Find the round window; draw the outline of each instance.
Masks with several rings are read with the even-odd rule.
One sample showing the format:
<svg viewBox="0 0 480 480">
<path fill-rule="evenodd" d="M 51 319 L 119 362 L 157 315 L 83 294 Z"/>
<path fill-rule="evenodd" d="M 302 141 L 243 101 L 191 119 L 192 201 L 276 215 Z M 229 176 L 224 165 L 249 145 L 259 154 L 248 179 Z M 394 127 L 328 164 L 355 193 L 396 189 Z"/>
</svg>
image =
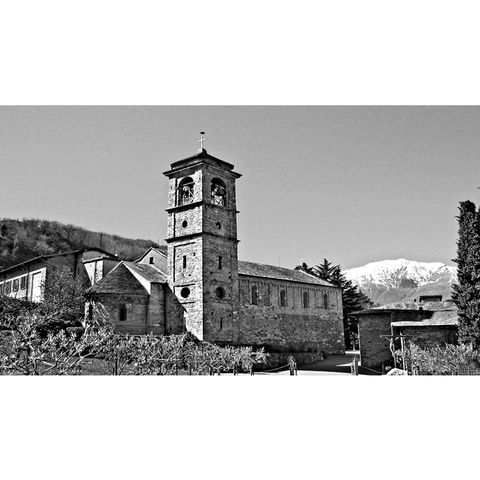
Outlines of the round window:
<svg viewBox="0 0 480 480">
<path fill-rule="evenodd" d="M 185 220 L 183 220 L 182 224 L 181 224 L 183 228 L 186 228 L 188 226 L 188 222 Z"/>
<path fill-rule="evenodd" d="M 188 298 L 190 294 L 190 289 L 187 287 L 185 287 L 181 289 L 180 294 L 182 298 Z"/>
<path fill-rule="evenodd" d="M 215 292 L 217 297 L 220 298 L 224 298 L 225 296 L 225 290 L 221 287 L 217 287 Z"/>
</svg>

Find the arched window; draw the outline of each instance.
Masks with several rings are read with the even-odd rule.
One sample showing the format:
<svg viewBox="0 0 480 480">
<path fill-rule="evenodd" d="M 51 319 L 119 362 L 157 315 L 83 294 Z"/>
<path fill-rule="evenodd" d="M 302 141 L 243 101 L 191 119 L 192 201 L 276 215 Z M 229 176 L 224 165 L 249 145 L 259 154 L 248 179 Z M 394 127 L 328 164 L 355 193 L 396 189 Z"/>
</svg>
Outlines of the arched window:
<svg viewBox="0 0 480 480">
<path fill-rule="evenodd" d="M 214 205 L 222 206 L 226 206 L 226 188 L 224 182 L 218 178 L 214 178 L 211 183 L 211 200 Z"/>
<path fill-rule="evenodd" d="M 119 321 L 126 321 L 127 319 L 127 308 L 125 304 L 121 304 L 119 307 Z"/>
<path fill-rule="evenodd" d="M 323 296 L 323 305 L 324 309 L 329 309 L 329 297 L 328 293 L 324 293 Z"/>
<path fill-rule="evenodd" d="M 255 305 L 258 305 L 258 288 L 255 284 L 251 289 L 251 303 Z"/>
<path fill-rule="evenodd" d="M 225 297 L 225 292 L 224 288 L 221 287 L 217 287 L 215 291 L 216 296 L 221 299 Z"/>
<path fill-rule="evenodd" d="M 177 197 L 178 201 L 178 205 L 184 205 L 192 202 L 194 197 L 194 180 L 190 177 L 184 177 L 181 181 L 178 187 Z"/>
<path fill-rule="evenodd" d="M 310 304 L 309 296 L 309 292 L 308 291 L 304 291 L 306 292 L 303 292 L 303 308 L 309 308 Z"/>
<path fill-rule="evenodd" d="M 281 291 L 280 289 L 280 306 L 282 307 L 286 307 L 287 305 L 287 299 L 286 290 L 282 289 Z"/>
</svg>

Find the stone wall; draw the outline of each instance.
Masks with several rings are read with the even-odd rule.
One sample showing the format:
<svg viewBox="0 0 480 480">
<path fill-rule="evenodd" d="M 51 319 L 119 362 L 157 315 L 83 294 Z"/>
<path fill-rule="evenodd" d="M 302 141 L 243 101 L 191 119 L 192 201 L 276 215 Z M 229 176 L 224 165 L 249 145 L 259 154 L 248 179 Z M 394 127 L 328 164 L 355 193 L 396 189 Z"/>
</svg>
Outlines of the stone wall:
<svg viewBox="0 0 480 480">
<path fill-rule="evenodd" d="M 299 285 L 293 282 L 255 278 L 241 275 L 240 282 L 239 336 L 238 343 L 248 345 L 263 345 L 273 352 L 290 352 L 308 356 L 310 360 L 315 361 L 321 358 L 321 352 L 328 354 L 340 354 L 345 352 L 341 299 L 338 295 L 338 289 L 307 284 Z M 321 298 L 325 289 L 329 290 L 329 298 L 335 299 L 328 309 L 315 300 Z M 250 291 L 253 284 L 259 289 L 258 305 L 252 304 Z M 287 290 L 287 306 L 283 307 L 279 306 L 279 292 L 282 288 Z M 304 291 L 308 291 L 310 295 L 310 307 L 304 308 L 302 301 Z"/>
<path fill-rule="evenodd" d="M 391 317 L 389 311 L 385 313 L 359 317 L 359 343 L 361 362 L 362 366 L 373 368 L 380 368 L 383 362 L 392 362 L 392 355 L 389 348 L 389 340 L 379 336 L 384 335 L 391 335 Z"/>
<path fill-rule="evenodd" d="M 382 363 L 391 363 L 393 360 L 388 338 L 382 338 L 381 335 L 391 335 L 391 323 L 397 321 L 418 321 L 429 316 L 429 314 L 418 310 L 414 311 L 398 310 L 393 312 L 386 310 L 383 313 L 380 309 L 369 314 L 359 315 L 359 339 L 361 364 L 366 367 L 380 370 Z"/>
<path fill-rule="evenodd" d="M 186 332 L 185 313 L 185 308 L 178 298 L 173 292 L 169 286 L 165 286 L 164 294 L 165 296 L 165 318 L 166 334 L 180 334 Z"/>
<path fill-rule="evenodd" d="M 394 327 L 395 334 L 400 333 L 407 335 L 407 341 L 415 343 L 418 346 L 422 348 L 429 348 L 438 346 L 443 347 L 447 344 L 458 344 L 458 327 L 451 325 L 433 325 L 431 326 L 417 326 L 419 327 L 410 326 Z"/>
<path fill-rule="evenodd" d="M 237 318 L 239 289 L 238 276 L 237 242 L 224 237 L 210 236 L 203 243 L 203 291 L 204 313 L 204 340 L 212 342 L 227 343 L 236 342 L 238 326 L 236 322 Z"/>
<path fill-rule="evenodd" d="M 149 308 L 149 296 L 145 291 L 145 294 L 138 294 L 114 293 L 91 295 L 89 300 L 86 304 L 86 318 L 93 317 L 92 319 L 100 323 L 104 323 L 108 321 L 114 324 L 116 332 L 127 332 L 131 334 L 144 334 L 152 331 L 158 334 L 163 333 L 163 327 L 155 324 L 149 324 L 148 318 Z M 121 305 L 125 305 L 127 313 L 126 320 L 120 322 L 120 309 Z"/>
</svg>

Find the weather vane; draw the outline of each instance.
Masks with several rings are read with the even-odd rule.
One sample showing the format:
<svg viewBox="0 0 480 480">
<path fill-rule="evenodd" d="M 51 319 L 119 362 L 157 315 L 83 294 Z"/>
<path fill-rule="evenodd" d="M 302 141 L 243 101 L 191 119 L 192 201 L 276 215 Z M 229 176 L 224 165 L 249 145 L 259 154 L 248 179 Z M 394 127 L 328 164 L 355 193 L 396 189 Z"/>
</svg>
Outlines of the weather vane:
<svg viewBox="0 0 480 480">
<path fill-rule="evenodd" d="M 197 140 L 198 143 L 200 143 L 200 147 L 199 152 L 202 152 L 204 149 L 204 143 L 207 139 L 207 138 L 204 131 L 200 132 L 200 140 Z"/>
</svg>

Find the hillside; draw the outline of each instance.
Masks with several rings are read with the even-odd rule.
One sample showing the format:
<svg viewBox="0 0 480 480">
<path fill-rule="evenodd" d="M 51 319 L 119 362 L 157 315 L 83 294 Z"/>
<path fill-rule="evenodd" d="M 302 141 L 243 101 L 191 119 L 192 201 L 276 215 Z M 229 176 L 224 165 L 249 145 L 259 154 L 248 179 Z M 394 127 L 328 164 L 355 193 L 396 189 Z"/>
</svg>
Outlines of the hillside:
<svg viewBox="0 0 480 480">
<path fill-rule="evenodd" d="M 344 272 L 347 278 L 357 285 L 373 301 L 379 305 L 383 305 L 398 302 L 411 302 L 420 295 L 442 295 L 444 301 L 451 298 L 451 286 L 456 280 L 456 269 L 439 262 L 419 262 L 403 259 L 387 260 L 370 263 L 361 267 L 349 269 Z"/>
<path fill-rule="evenodd" d="M 149 246 L 159 246 L 150 240 L 133 239 L 87 230 L 83 228 L 51 221 L 32 219 L 17 220 L 11 219 L 0 219 L 0 270 L 40 255 L 64 252 L 91 247 L 101 248 L 109 252 L 118 254 L 121 259 L 130 260 L 136 260 Z"/>
</svg>

